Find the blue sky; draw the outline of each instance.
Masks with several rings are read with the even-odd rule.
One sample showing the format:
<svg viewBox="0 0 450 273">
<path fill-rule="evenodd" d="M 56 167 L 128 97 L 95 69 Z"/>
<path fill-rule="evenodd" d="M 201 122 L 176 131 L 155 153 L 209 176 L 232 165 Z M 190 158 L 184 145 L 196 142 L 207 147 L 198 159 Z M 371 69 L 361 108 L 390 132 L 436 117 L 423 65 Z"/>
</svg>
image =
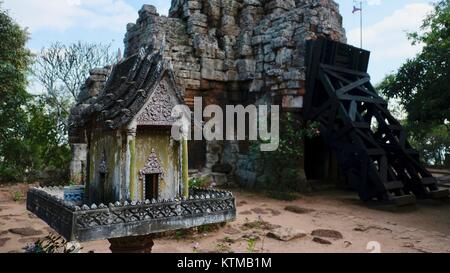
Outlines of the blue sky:
<svg viewBox="0 0 450 273">
<path fill-rule="evenodd" d="M 31 37 L 28 45 L 31 50 L 37 51 L 55 41 L 66 43 L 78 41 L 112 43 L 115 48 L 123 47 L 123 40 L 127 22 L 134 22 L 137 18 L 137 12 L 143 4 L 151 4 L 156 6 L 160 14 L 167 15 L 171 0 L 3 0 L 12 17 L 21 25 L 30 29 Z M 383 76 L 399 67 L 408 57 L 412 57 L 420 50 L 420 46 L 412 47 L 406 37 L 406 32 L 415 30 L 419 27 L 424 16 L 433 9 L 430 3 L 437 2 L 432 0 L 364 0 L 364 20 L 363 24 L 364 36 L 364 47 L 372 52 L 370 71 L 374 83 L 380 82 Z M 343 17 L 349 43 L 359 47 L 359 14 L 352 14 L 354 0 L 337 0 Z"/>
</svg>

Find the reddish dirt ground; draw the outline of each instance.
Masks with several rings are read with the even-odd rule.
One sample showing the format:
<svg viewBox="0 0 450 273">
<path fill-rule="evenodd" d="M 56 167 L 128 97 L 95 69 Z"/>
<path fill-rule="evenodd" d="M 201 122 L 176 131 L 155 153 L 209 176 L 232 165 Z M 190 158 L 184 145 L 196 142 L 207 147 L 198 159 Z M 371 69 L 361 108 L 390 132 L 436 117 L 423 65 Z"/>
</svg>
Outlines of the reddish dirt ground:
<svg viewBox="0 0 450 273">
<path fill-rule="evenodd" d="M 414 206 L 400 208 L 390 207 L 368 207 L 360 202 L 355 193 L 343 191 L 329 191 L 303 197 L 295 201 L 278 201 L 261 195 L 238 190 L 234 192 L 237 198 L 238 212 L 237 220 L 217 230 L 189 235 L 178 233 L 171 238 L 155 239 L 154 253 L 228 252 L 244 253 L 249 252 L 279 253 L 358 252 L 368 253 L 373 251 L 390 252 L 450 252 L 450 200 L 434 201 L 430 200 L 420 201 Z M 42 221 L 26 211 L 25 200 L 13 201 L 16 192 L 26 193 L 27 185 L 0 186 L 0 253 L 11 252 L 23 252 L 23 247 L 54 231 Z M 306 236 L 284 242 L 267 236 L 269 229 L 277 226 L 295 229 Z M 83 252 L 93 251 L 97 253 L 109 252 L 109 243 L 105 241 L 82 243 Z M 16 228 L 24 228 L 32 234 L 20 235 L 10 231 Z M 297 213 L 284 210 L 288 206 L 293 206 Z M 332 230 L 322 234 L 319 229 Z"/>
</svg>

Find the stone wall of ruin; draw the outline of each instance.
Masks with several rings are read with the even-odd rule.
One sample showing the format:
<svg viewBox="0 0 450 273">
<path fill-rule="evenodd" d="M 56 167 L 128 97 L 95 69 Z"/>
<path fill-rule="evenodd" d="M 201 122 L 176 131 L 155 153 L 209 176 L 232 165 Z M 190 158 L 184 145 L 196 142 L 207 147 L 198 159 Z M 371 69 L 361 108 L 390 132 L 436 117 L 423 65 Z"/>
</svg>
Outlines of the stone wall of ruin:
<svg viewBox="0 0 450 273">
<path fill-rule="evenodd" d="M 146 4 L 139 12 L 139 17 L 136 22 L 128 24 L 124 41 L 125 45 L 125 58 L 135 54 L 143 47 L 149 47 L 155 50 L 163 49 L 165 58 L 171 61 L 179 86 L 183 89 L 186 103 L 192 107 L 194 96 L 202 96 L 205 104 L 220 104 L 276 103 L 282 105 L 284 110 L 298 110 L 302 108 L 305 89 L 305 59 L 306 41 L 320 36 L 346 43 L 346 38 L 338 5 L 333 0 L 173 0 L 169 16 L 160 16 L 155 7 Z M 255 167 L 236 142 L 207 142 L 206 170 L 211 170 L 214 165 L 226 163 L 231 165 L 239 181 L 245 184 L 253 184 L 258 180 L 259 174 Z"/>
</svg>

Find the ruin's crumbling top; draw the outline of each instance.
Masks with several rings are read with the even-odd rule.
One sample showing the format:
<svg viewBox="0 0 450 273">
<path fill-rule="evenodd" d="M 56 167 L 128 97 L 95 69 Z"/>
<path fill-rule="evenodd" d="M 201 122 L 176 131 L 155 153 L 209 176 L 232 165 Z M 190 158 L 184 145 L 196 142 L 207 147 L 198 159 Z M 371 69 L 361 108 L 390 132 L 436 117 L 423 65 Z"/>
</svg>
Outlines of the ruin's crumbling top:
<svg viewBox="0 0 450 273">
<path fill-rule="evenodd" d="M 178 0 L 172 2 L 169 17 L 159 16 L 153 6 L 144 5 L 139 14 L 136 24 L 128 24 L 125 40 L 125 52 L 127 56 L 133 54 L 142 46 L 151 46 L 158 48 L 164 35 L 167 44 L 165 56 L 173 62 L 179 83 L 186 89 L 203 90 L 210 86 L 200 81 L 236 82 L 250 81 L 249 87 L 252 92 L 269 91 L 278 91 L 291 94 L 297 93 L 302 86 L 299 81 L 304 80 L 304 71 L 305 41 L 319 36 L 342 42 L 346 41 L 342 20 L 337 4 L 331 0 Z"/>
</svg>

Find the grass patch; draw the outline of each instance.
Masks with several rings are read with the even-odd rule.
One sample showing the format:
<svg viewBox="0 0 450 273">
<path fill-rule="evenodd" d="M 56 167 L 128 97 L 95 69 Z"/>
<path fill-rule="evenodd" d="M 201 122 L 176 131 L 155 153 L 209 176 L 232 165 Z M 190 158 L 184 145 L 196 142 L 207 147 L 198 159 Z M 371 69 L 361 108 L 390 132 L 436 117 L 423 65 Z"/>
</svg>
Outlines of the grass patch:
<svg viewBox="0 0 450 273">
<path fill-rule="evenodd" d="M 246 219 L 246 223 L 243 224 L 242 227 L 243 230 L 249 230 L 253 229 L 262 230 L 272 230 L 277 228 L 281 226 L 275 225 L 274 225 L 261 219 L 256 220 L 251 222 Z"/>
<path fill-rule="evenodd" d="M 193 178 L 189 180 L 189 187 L 192 188 L 205 188 L 210 186 L 211 178 L 212 177 L 206 176 L 204 177 Z"/>
<path fill-rule="evenodd" d="M 15 202 L 19 202 L 24 198 L 23 194 L 19 191 L 15 191 L 12 195 L 13 201 Z"/>
<path fill-rule="evenodd" d="M 256 239 L 254 238 L 249 238 L 247 241 L 247 251 L 250 253 L 254 253 L 255 251 L 256 243 Z"/>
<path fill-rule="evenodd" d="M 210 233 L 218 231 L 221 228 L 225 226 L 223 225 L 227 223 L 219 223 L 217 224 L 213 224 L 205 225 L 197 227 L 198 233 Z"/>
<path fill-rule="evenodd" d="M 229 244 L 222 243 L 218 243 L 216 246 L 216 251 L 219 253 L 234 253 L 231 248 Z"/>
</svg>

